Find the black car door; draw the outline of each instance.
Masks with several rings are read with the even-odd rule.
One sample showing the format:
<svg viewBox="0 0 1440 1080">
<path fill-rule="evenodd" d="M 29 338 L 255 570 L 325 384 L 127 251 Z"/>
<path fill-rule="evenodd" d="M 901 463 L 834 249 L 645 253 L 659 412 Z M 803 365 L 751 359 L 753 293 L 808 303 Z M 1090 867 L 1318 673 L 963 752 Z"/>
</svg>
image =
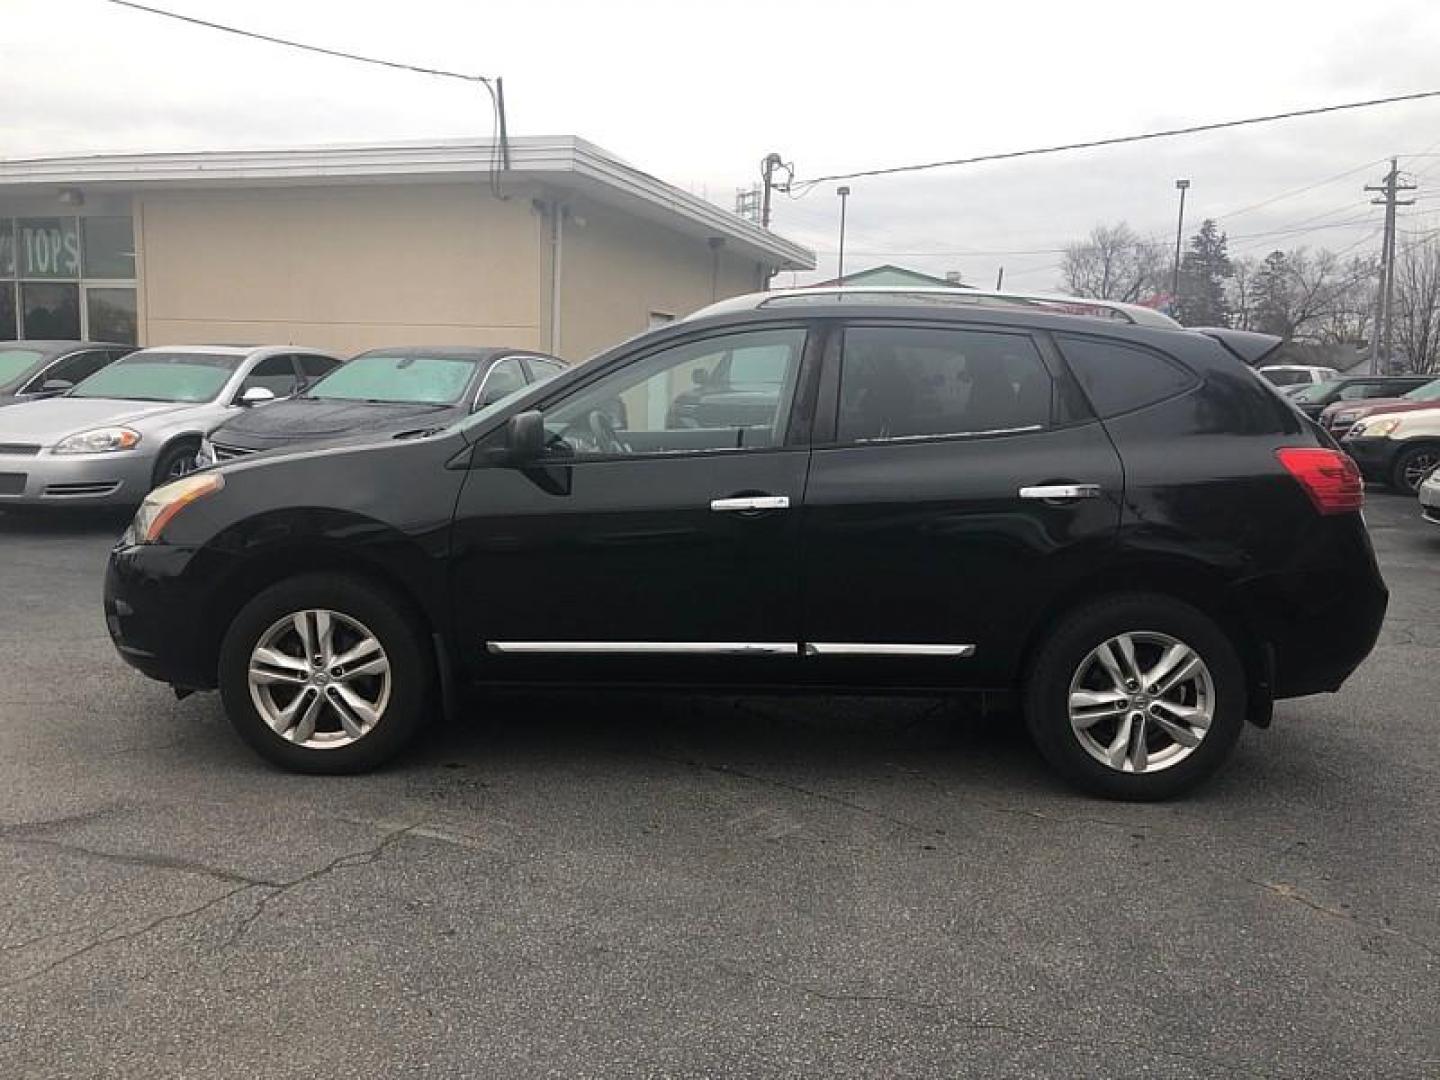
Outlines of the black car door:
<svg viewBox="0 0 1440 1080">
<path fill-rule="evenodd" d="M 797 517 L 808 465 L 808 421 L 805 372 L 818 363 L 804 325 L 785 324 L 728 332 L 712 331 L 642 347 L 542 402 L 549 454 L 540 467 L 477 465 L 467 473 L 454 518 L 452 571 L 460 649 L 497 675 L 584 669 L 586 677 L 667 678 L 687 667 L 732 672 L 736 656 L 748 657 L 762 680 L 775 665 L 796 664 L 798 653 Z M 761 351 L 780 357 L 788 375 L 765 419 L 715 417 L 707 427 L 673 425 L 673 401 L 733 354 Z"/>
<path fill-rule="evenodd" d="M 854 321 L 828 352 L 803 515 L 803 638 L 810 656 L 806 675 L 820 681 L 898 682 L 904 685 L 998 685 L 1010 676 L 1023 639 L 1041 618 L 1046 601 L 1084 574 L 1084 567 L 1115 537 L 1123 494 L 1119 456 L 1098 421 L 1094 420 L 1050 341 L 1004 327 Z"/>
</svg>

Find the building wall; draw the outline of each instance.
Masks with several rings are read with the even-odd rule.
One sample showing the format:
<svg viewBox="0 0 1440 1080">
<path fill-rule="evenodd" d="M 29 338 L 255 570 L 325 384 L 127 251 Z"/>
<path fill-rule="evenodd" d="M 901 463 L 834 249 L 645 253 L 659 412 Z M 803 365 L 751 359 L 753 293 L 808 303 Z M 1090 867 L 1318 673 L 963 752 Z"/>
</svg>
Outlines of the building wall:
<svg viewBox="0 0 1440 1080">
<path fill-rule="evenodd" d="M 712 249 L 704 238 L 685 235 L 649 221 L 586 202 L 571 201 L 571 213 L 563 226 L 561 267 L 561 336 L 559 354 L 578 361 L 649 328 L 653 314 L 681 317 L 718 299 L 762 288 L 760 264 L 723 249 Z"/>
<path fill-rule="evenodd" d="M 137 196 L 136 230 L 140 258 L 142 339 L 147 345 L 208 341 L 293 343 L 352 352 L 387 344 L 507 344 L 543 349 L 548 326 L 538 282 L 549 266 L 541 264 L 544 224 L 526 196 L 496 201 L 482 184 L 412 184 L 265 188 L 206 191 L 147 192 Z"/>
</svg>

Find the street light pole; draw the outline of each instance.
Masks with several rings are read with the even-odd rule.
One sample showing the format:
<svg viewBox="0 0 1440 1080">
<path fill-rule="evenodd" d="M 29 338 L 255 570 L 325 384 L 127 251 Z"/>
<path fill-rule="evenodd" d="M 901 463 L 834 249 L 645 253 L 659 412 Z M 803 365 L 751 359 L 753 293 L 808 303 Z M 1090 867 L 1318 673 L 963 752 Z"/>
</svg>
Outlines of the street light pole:
<svg viewBox="0 0 1440 1080">
<path fill-rule="evenodd" d="M 1178 303 L 1185 202 L 1187 189 L 1190 185 L 1189 179 L 1177 179 L 1174 184 L 1180 193 L 1172 283 L 1172 304 Z"/>
<path fill-rule="evenodd" d="M 844 253 L 846 222 L 846 207 L 851 188 L 843 185 L 837 188 L 837 193 L 840 198 L 840 217 L 838 255 L 838 269 L 837 282 L 839 286 L 844 286 Z"/>
</svg>

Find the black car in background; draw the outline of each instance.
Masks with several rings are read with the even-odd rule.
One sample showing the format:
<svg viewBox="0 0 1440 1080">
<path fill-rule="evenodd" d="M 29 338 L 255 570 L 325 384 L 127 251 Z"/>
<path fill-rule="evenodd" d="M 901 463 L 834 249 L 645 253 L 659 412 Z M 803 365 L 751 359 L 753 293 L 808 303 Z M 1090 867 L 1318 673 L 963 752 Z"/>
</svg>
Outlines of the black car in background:
<svg viewBox="0 0 1440 1080">
<path fill-rule="evenodd" d="M 1363 401 L 1368 399 L 1398 397 L 1425 384 L 1434 377 L 1424 375 L 1350 375 L 1324 382 L 1308 385 L 1289 396 L 1291 401 L 1310 418 L 1318 421 L 1327 406 L 1340 401 Z"/>
<path fill-rule="evenodd" d="M 0 341 L 0 407 L 54 396 L 66 392 L 79 382 L 116 360 L 136 350 L 134 346 L 96 342 L 45 340 Z"/>
<path fill-rule="evenodd" d="M 209 465 L 268 450 L 358 433 L 390 433 L 443 427 L 522 388 L 554 377 L 565 369 L 561 360 L 534 352 L 500 347 L 391 347 L 364 352 L 305 387 L 303 392 L 285 401 L 243 414 L 214 430 L 201 448 L 197 464 Z"/>
<path fill-rule="evenodd" d="M 1028 310 L 1016 305 L 824 300 L 788 306 L 778 291 L 671 324 L 460 420 L 404 438 L 351 436 L 200 472 L 153 492 L 110 557 L 104 601 L 109 633 L 130 665 L 181 690 L 219 688 L 236 732 L 268 759 L 293 770 L 334 774 L 371 768 L 396 755 L 437 708 L 457 709 L 459 683 L 974 694 L 1018 703 L 1042 755 L 1071 782 L 1106 796 L 1149 800 L 1179 793 L 1218 769 L 1247 723 L 1269 726 L 1272 700 L 1336 690 L 1372 650 L 1388 600 L 1360 512 L 1364 491 L 1355 465 L 1251 370 L 1279 340 Z M 769 405 L 706 412 L 704 389 L 760 349 L 781 376 Z"/>
</svg>

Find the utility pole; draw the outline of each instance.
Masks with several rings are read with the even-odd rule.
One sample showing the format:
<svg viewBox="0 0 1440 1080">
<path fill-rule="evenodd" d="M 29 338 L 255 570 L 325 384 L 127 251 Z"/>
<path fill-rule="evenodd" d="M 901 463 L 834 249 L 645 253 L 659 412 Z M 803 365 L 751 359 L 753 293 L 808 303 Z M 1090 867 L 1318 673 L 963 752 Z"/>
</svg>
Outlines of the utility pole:
<svg viewBox="0 0 1440 1080">
<path fill-rule="evenodd" d="M 497 77 L 495 81 L 495 88 L 498 134 L 500 145 L 502 169 L 507 173 L 511 170 L 511 158 L 503 84 L 503 78 Z"/>
<path fill-rule="evenodd" d="M 843 185 L 837 188 L 837 194 L 840 199 L 840 210 L 837 284 L 844 287 L 844 252 L 846 221 L 846 207 L 850 190 L 849 186 Z"/>
<path fill-rule="evenodd" d="M 778 153 L 771 152 L 762 160 L 762 169 L 763 187 L 761 211 L 761 226 L 768 230 L 770 226 L 772 189 L 776 187 L 774 176 L 777 169 L 785 168 L 783 160 Z"/>
<path fill-rule="evenodd" d="M 1388 371 L 1394 365 L 1391 350 L 1393 318 L 1393 287 L 1396 235 L 1396 207 L 1412 205 L 1415 199 L 1401 200 L 1397 197 L 1399 192 L 1416 190 L 1416 185 L 1399 183 L 1398 158 L 1391 158 L 1389 171 L 1381 185 L 1366 185 L 1364 191 L 1381 193 L 1381 197 L 1370 200 L 1372 204 L 1385 206 L 1384 238 L 1382 243 L 1381 274 L 1377 289 L 1376 320 L 1370 349 L 1369 366 L 1372 375 Z M 1383 337 L 1383 361 L 1381 348 Z"/>
<path fill-rule="evenodd" d="M 1172 305 L 1178 305 L 1184 214 L 1186 192 L 1191 182 L 1187 179 L 1177 179 L 1174 184 L 1180 193 L 1172 283 Z"/>
<path fill-rule="evenodd" d="M 1002 264 L 998 270 L 995 288 L 997 292 L 1003 288 L 1003 284 L 1005 268 Z"/>
</svg>

